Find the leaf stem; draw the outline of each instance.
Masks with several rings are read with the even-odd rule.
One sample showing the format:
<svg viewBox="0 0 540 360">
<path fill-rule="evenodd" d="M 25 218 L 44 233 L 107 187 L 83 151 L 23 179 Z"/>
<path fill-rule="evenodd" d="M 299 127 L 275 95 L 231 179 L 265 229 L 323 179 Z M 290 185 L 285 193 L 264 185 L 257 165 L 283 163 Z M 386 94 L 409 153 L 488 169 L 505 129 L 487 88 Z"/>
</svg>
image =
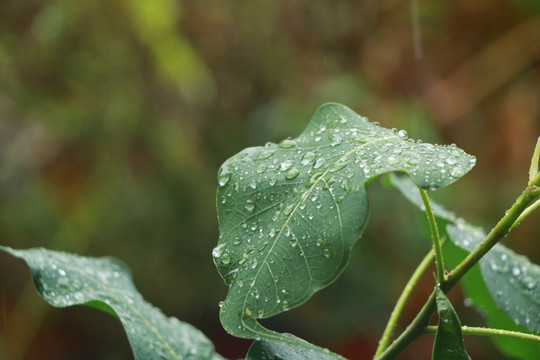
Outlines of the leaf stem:
<svg viewBox="0 0 540 360">
<path fill-rule="evenodd" d="M 482 242 L 448 275 L 446 284 L 448 289 L 452 288 L 486 253 L 505 236 L 510 232 L 519 217 L 526 211 L 530 204 L 536 197 L 534 184 L 533 186 L 528 186 L 516 200 L 512 206 L 499 221 Z M 531 183 L 540 182 L 540 175 L 537 175 Z"/>
<path fill-rule="evenodd" d="M 394 330 L 397 324 L 397 322 L 410 295 L 422 275 L 429 266 L 435 257 L 435 253 L 432 248 L 423 259 L 415 270 L 402 292 L 391 314 L 378 346 L 375 357 L 379 356 L 387 348 Z"/>
<path fill-rule="evenodd" d="M 428 196 L 427 191 L 421 188 L 418 188 L 424 205 L 426 214 L 430 229 L 431 236 L 433 244 L 433 248 L 435 253 L 435 259 L 437 271 L 437 282 L 442 285 L 446 280 L 444 265 L 444 260 L 440 241 L 439 234 L 435 217 Z"/>
<path fill-rule="evenodd" d="M 512 206 L 490 232 L 479 246 L 466 257 L 448 276 L 446 281 L 440 285 L 441 290 L 446 294 L 482 257 L 510 231 L 512 226 L 519 217 L 539 194 L 537 188 L 540 184 L 540 174 L 538 174 L 529 183 L 529 185 L 516 200 Z M 386 360 L 393 359 L 411 343 L 425 331 L 431 317 L 436 310 L 435 293 L 433 292 L 418 314 L 400 336 L 381 354 L 374 359 L 379 360 Z"/>
<path fill-rule="evenodd" d="M 533 341 L 540 342 L 540 336 L 538 335 L 508 330 L 491 328 L 477 327 L 462 326 L 462 331 L 464 335 L 492 336 L 501 336 L 518 338 L 520 339 Z M 437 330 L 437 326 L 428 326 L 424 329 L 426 334 L 435 334 Z"/>
</svg>

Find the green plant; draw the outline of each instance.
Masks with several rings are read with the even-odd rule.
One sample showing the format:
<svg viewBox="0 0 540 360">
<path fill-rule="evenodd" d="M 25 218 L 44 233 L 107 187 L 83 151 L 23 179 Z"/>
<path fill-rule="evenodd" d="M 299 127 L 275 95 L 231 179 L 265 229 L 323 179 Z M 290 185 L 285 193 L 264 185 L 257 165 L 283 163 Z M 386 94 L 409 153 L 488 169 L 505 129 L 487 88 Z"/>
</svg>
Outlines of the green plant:
<svg viewBox="0 0 540 360">
<path fill-rule="evenodd" d="M 256 339 L 245 359 L 342 359 L 338 355 L 289 334 L 282 334 L 263 327 L 258 321 L 300 305 L 337 278 L 347 264 L 352 248 L 364 230 L 370 210 L 365 187 L 377 176 L 392 172 L 401 172 L 409 176 L 388 176 L 386 180 L 426 214 L 431 233 L 432 247 L 409 280 L 391 315 L 375 356 L 378 360 L 394 358 L 419 336 L 435 332 L 433 359 L 468 359 L 462 335 L 489 335 L 499 342 L 502 350 L 523 359 L 536 359 L 540 351 L 540 267 L 497 243 L 540 205 L 540 175 L 538 171 L 540 140 L 534 152 L 527 187 L 488 235 L 428 199 L 428 193 L 450 184 L 465 175 L 475 164 L 475 158 L 456 147 L 426 144 L 408 139 L 406 132 L 382 128 L 341 105 L 327 103 L 318 110 L 305 130 L 298 138 L 246 149 L 226 161 L 219 171 L 217 201 L 220 232 L 219 241 L 212 254 L 216 265 L 229 289 L 227 297 L 220 305 L 221 322 L 226 330 L 234 336 Z M 115 259 L 93 259 L 41 249 L 18 250 L 2 247 L 7 252 L 26 261 L 31 268 L 34 281 L 41 296 L 53 306 L 60 307 L 82 304 L 95 307 L 117 316 L 125 328 L 136 359 L 222 359 L 205 336 L 190 325 L 166 316 L 144 300 L 134 287 L 127 267 Z M 391 338 L 400 315 L 420 276 L 434 260 L 437 266 L 433 292 L 414 320 L 392 343 Z M 472 303 L 485 312 L 490 328 L 462 326 L 446 295 L 461 280 Z M 439 319 L 437 327 L 428 324 L 435 311 Z"/>
</svg>

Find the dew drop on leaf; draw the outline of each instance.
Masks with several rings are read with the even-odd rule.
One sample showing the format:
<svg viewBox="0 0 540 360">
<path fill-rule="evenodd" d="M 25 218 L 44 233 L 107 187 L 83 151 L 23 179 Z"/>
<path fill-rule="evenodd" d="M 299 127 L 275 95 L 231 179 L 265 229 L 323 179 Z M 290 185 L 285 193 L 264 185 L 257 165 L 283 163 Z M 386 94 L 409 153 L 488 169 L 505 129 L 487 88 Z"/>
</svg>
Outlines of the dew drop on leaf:
<svg viewBox="0 0 540 360">
<path fill-rule="evenodd" d="M 290 139 L 285 139 L 279 143 L 279 147 L 283 149 L 286 149 L 294 147 L 296 144 L 294 140 Z"/>
<path fill-rule="evenodd" d="M 231 173 L 223 173 L 218 176 L 218 185 L 221 187 L 225 186 L 229 181 L 231 177 Z"/>
<path fill-rule="evenodd" d="M 286 160 L 280 164 L 280 168 L 282 171 L 286 171 L 289 170 L 292 166 L 293 165 L 293 161 L 291 160 Z"/>
<path fill-rule="evenodd" d="M 295 178 L 299 175 L 300 172 L 299 169 L 295 168 L 291 168 L 286 174 L 285 177 L 287 180 L 291 180 Z"/>
<path fill-rule="evenodd" d="M 407 131 L 402 129 L 397 132 L 398 137 L 402 139 L 407 139 L 408 137 L 408 135 Z"/>
<path fill-rule="evenodd" d="M 266 171 L 267 167 L 268 166 L 264 163 L 260 163 L 257 167 L 256 169 L 258 173 L 262 173 Z"/>
<path fill-rule="evenodd" d="M 247 200 L 245 205 L 245 209 L 250 212 L 251 212 L 255 209 L 255 205 L 253 201 L 251 200 Z"/>
<path fill-rule="evenodd" d="M 326 159 L 324 158 L 319 158 L 315 161 L 314 168 L 316 169 L 321 168 L 319 167 L 323 166 L 326 161 Z"/>
</svg>

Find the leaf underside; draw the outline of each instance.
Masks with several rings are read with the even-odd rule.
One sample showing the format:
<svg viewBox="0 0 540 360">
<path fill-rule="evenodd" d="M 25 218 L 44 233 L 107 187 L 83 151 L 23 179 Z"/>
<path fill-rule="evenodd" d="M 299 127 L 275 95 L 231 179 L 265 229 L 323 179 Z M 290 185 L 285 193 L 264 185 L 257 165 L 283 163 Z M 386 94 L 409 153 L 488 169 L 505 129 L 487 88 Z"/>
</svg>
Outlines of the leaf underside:
<svg viewBox="0 0 540 360">
<path fill-rule="evenodd" d="M 134 286 L 129 269 L 116 258 L 89 258 L 38 248 L 23 250 L 17 250 L 1 246 L 0 249 L 24 260 L 30 267 L 35 285 L 41 296 L 51 305 L 57 307 L 66 307 L 76 305 L 87 305 L 112 313 L 120 319 L 127 334 L 135 359 L 139 360 L 156 359 L 173 360 L 180 359 L 203 360 L 210 359 L 217 360 L 222 358 L 214 350 L 212 343 L 196 328 L 173 317 L 166 317 L 160 310 L 146 302 Z"/>
<path fill-rule="evenodd" d="M 436 291 L 436 301 L 439 318 L 438 326 L 433 349 L 432 359 L 437 360 L 470 360 L 470 356 L 467 354 L 464 343 L 462 334 L 461 325 L 457 315 L 451 304 L 444 293 L 437 286 Z"/>
<path fill-rule="evenodd" d="M 302 134 L 297 139 L 287 139 L 278 144 L 269 143 L 263 147 L 248 148 L 226 161 L 219 171 L 217 200 L 220 235 L 218 245 L 213 251 L 214 262 L 230 289 L 220 311 L 221 321 L 225 329 L 235 336 L 289 342 L 290 338 L 262 327 L 255 319 L 269 317 L 304 303 L 317 291 L 334 281 L 348 262 L 351 249 L 363 231 L 368 217 L 368 201 L 364 186 L 370 179 L 390 171 L 406 172 L 418 186 L 433 190 L 452 183 L 471 169 L 475 162 L 474 158 L 455 146 L 442 146 L 419 143 L 406 138 L 405 132 L 381 128 L 343 105 L 327 104 L 319 108 Z"/>
</svg>

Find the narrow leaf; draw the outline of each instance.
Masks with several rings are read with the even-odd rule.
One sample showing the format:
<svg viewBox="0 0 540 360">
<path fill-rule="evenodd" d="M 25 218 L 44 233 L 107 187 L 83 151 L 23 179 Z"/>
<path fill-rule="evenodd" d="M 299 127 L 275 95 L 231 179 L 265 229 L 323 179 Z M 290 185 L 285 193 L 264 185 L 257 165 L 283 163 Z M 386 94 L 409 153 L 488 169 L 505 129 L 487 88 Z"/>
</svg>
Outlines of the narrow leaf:
<svg viewBox="0 0 540 360">
<path fill-rule="evenodd" d="M 294 344 L 290 344 L 281 342 L 276 342 L 261 340 L 255 341 L 250 348 L 245 360 L 274 360 L 281 359 L 286 360 L 290 359 L 299 360 L 346 360 L 338 354 L 333 353 L 326 349 L 315 347 L 301 339 L 300 339 L 289 334 L 282 334 L 285 336 L 294 339 Z"/>
<path fill-rule="evenodd" d="M 432 359 L 437 360 L 457 360 L 466 359 L 470 360 L 470 356 L 467 354 L 464 343 L 462 334 L 461 325 L 453 307 L 443 292 L 437 286 L 436 291 L 436 300 L 439 319 L 437 331 L 434 344 Z"/>
<path fill-rule="evenodd" d="M 219 271 L 230 288 L 220 312 L 222 323 L 226 330 L 235 336 L 280 341 L 286 341 L 280 334 L 265 329 L 256 320 L 274 315 L 304 303 L 315 292 L 331 283 L 341 272 L 347 263 L 351 249 L 363 231 L 368 217 L 368 201 L 364 184 L 376 176 L 391 171 L 405 171 L 418 186 L 433 190 L 452 183 L 472 168 L 476 159 L 456 147 L 417 143 L 406 138 L 406 133 L 382 128 L 357 115 L 347 107 L 336 104 L 326 104 L 317 111 L 305 130 L 298 138 L 285 140 L 280 143 L 246 149 L 226 161 L 219 171 L 217 200 L 220 231 L 219 243 L 213 251 L 214 260 Z"/>
<path fill-rule="evenodd" d="M 26 261 L 30 268 L 36 288 L 42 297 L 51 305 L 57 307 L 66 307 L 76 305 L 87 305 L 112 313 L 119 318 L 125 329 L 136 360 L 159 359 L 173 360 L 178 359 L 221 359 L 219 355 L 215 354 L 212 343 L 196 328 L 173 317 L 167 317 L 158 309 L 146 302 L 133 285 L 130 272 L 122 262 L 113 258 L 88 258 L 39 248 L 24 250 L 17 250 L 1 246 L 0 249 Z"/>
</svg>

